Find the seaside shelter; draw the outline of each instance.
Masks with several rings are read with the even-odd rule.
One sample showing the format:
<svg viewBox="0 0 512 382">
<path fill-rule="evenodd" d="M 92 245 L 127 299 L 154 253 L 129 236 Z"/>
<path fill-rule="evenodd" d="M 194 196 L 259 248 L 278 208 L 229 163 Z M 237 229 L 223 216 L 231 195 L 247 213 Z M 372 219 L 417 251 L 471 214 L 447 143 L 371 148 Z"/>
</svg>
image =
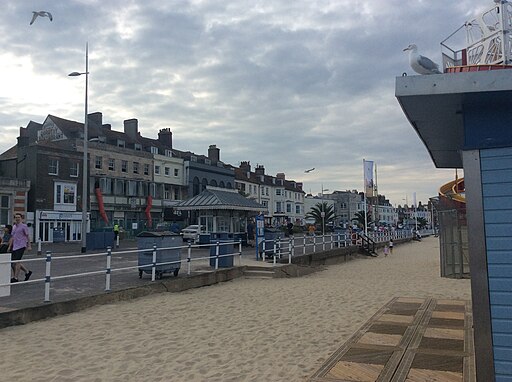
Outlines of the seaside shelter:
<svg viewBox="0 0 512 382">
<path fill-rule="evenodd" d="M 255 216 L 259 213 L 267 209 L 253 200 L 245 197 L 236 190 L 223 189 L 207 186 L 206 190 L 191 198 L 178 203 L 174 208 L 178 211 L 188 211 L 190 215 L 189 220 L 189 224 L 198 224 L 202 234 L 217 233 L 221 232 L 232 233 L 242 233 L 246 232 L 247 221 L 251 216 Z"/>
<path fill-rule="evenodd" d="M 470 261 L 477 381 L 512 381 L 512 172 L 512 69 L 467 72 L 455 71 L 434 75 L 396 77 L 395 94 L 408 120 L 426 147 L 436 167 L 441 168 L 464 168 L 466 202 Z"/>
</svg>

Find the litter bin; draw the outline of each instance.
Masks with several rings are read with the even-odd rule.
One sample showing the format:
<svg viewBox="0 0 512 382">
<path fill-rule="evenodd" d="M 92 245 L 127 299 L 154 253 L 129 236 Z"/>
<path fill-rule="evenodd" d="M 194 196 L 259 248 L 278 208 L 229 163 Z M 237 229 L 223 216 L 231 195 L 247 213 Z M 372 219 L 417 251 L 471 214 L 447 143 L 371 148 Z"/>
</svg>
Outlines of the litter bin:
<svg viewBox="0 0 512 382">
<path fill-rule="evenodd" d="M 209 233 L 199 233 L 198 236 L 198 244 L 210 244 L 211 236 L 211 234 Z"/>
<path fill-rule="evenodd" d="M 153 247 L 155 244 L 157 248 L 156 259 L 156 263 L 171 263 L 169 264 L 156 265 L 156 275 L 160 280 L 164 273 L 172 273 L 177 277 L 181 266 L 181 257 L 180 252 L 181 236 L 171 232 L 156 232 L 144 231 L 137 235 L 138 260 L 139 272 L 139 278 L 142 278 L 143 273 L 151 273 L 153 261 Z"/>
<path fill-rule="evenodd" d="M 226 243 L 232 243 L 234 240 L 234 235 L 231 233 L 223 233 L 211 233 L 210 245 L 210 266 L 215 268 L 217 241 L 219 244 Z M 229 256 L 222 256 L 235 252 L 234 245 L 223 244 L 225 245 L 219 245 L 219 253 L 218 266 L 226 268 L 229 267 L 233 267 L 233 255 Z"/>
<path fill-rule="evenodd" d="M 64 230 L 60 227 L 57 227 L 53 228 L 53 243 L 60 243 L 65 242 L 65 237 Z"/>
</svg>

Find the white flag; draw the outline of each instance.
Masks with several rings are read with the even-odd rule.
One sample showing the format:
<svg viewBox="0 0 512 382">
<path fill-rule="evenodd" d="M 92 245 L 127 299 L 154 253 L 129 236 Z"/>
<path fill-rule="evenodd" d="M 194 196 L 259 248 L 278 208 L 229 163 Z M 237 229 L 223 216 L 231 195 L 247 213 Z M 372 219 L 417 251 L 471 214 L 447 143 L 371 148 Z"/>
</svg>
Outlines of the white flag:
<svg viewBox="0 0 512 382">
<path fill-rule="evenodd" d="M 364 179 L 365 195 L 370 197 L 374 196 L 374 187 L 373 170 L 374 161 L 369 161 L 363 160 L 364 172 Z"/>
</svg>

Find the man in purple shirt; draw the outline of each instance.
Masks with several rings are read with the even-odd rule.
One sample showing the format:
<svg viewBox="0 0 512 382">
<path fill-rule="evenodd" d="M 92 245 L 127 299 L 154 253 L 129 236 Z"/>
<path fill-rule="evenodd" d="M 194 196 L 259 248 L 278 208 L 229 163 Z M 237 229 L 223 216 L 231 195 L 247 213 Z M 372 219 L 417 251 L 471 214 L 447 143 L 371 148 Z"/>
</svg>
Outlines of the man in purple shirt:
<svg viewBox="0 0 512 382">
<path fill-rule="evenodd" d="M 14 217 L 15 223 L 13 226 L 11 240 L 10 238 L 8 251 L 12 251 L 12 261 L 20 261 L 24 253 L 25 249 L 31 250 L 31 244 L 29 234 L 28 226 L 23 223 L 21 213 L 16 213 Z M 18 282 L 18 276 L 20 272 L 20 269 L 24 268 L 25 276 L 25 282 L 29 279 L 32 273 L 31 271 L 30 271 L 20 263 L 16 262 L 12 262 L 13 272 L 13 276 L 11 279 L 11 283 Z"/>
</svg>

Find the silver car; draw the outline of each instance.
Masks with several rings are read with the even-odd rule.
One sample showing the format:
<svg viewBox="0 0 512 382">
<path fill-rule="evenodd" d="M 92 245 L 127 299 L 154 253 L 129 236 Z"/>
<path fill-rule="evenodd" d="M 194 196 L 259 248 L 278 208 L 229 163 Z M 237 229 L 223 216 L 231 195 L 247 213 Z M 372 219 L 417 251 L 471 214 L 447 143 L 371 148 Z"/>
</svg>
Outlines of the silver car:
<svg viewBox="0 0 512 382">
<path fill-rule="evenodd" d="M 182 229 L 181 233 L 183 241 L 190 241 L 193 243 L 199 240 L 199 235 L 200 229 L 199 225 L 190 225 L 183 229 Z"/>
</svg>

